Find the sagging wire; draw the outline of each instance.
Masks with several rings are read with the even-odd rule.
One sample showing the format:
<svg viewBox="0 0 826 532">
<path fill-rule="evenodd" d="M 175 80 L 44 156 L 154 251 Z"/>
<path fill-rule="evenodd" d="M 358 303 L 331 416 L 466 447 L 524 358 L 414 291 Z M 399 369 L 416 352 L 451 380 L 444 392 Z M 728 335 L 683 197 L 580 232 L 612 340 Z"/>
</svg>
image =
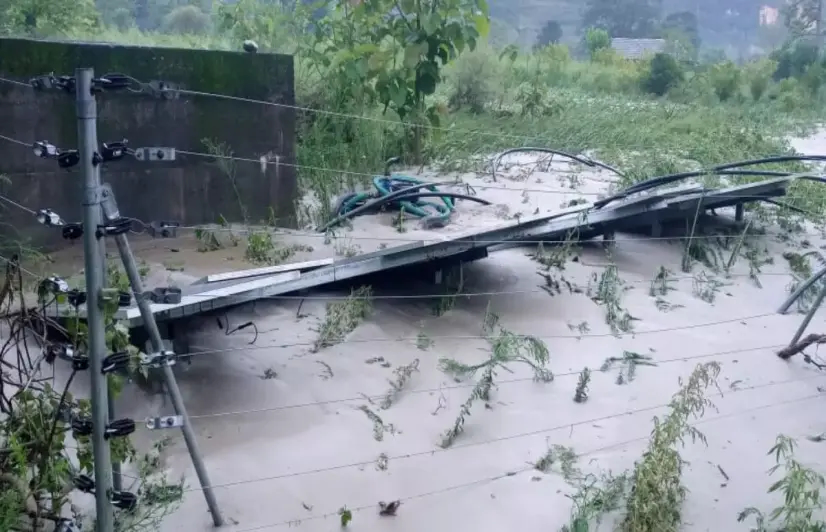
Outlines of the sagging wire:
<svg viewBox="0 0 826 532">
<path fill-rule="evenodd" d="M 259 336 L 259 330 L 253 321 L 249 321 L 238 326 L 230 328 L 229 317 L 226 313 L 222 319 L 220 316 L 216 318 L 218 328 L 224 331 L 225 336 L 229 336 L 239 331 L 252 327 L 254 334 L 252 341 L 248 342 L 248 345 L 254 345 Z"/>
<path fill-rule="evenodd" d="M 173 83 L 155 80 L 143 82 L 133 77 L 119 73 L 106 75 L 118 80 L 122 85 L 115 88 L 128 90 L 137 93 L 145 93 L 157 98 L 168 99 L 176 99 L 180 96 L 191 96 L 220 99 L 242 103 L 254 104 L 316 114 L 383 124 L 391 127 L 418 128 L 425 130 L 501 139 L 509 139 L 525 142 L 548 141 L 547 136 L 539 135 L 520 135 L 462 128 L 433 126 L 429 124 L 420 124 L 362 115 L 358 115 L 283 103 L 182 88 Z M 26 82 L 0 77 L 0 81 L 18 86 L 32 88 L 33 81 Z M 625 146 L 628 149 L 662 149 L 661 145 L 634 144 Z M 122 84 L 121 79 L 129 80 L 129 84 Z"/>
<path fill-rule="evenodd" d="M 823 160 L 826 156 L 816 156 L 777 156 L 751 161 L 728 163 L 708 169 L 660 176 L 635 184 L 607 198 L 602 198 L 593 203 L 593 207 L 598 209 L 614 201 L 625 198 L 631 194 L 680 180 L 707 175 L 734 176 L 795 177 L 822 182 L 826 182 L 826 178 L 816 175 L 795 175 L 788 172 L 765 170 L 735 169 L 739 166 L 747 166 L 764 163 L 797 160 Z M 140 160 L 174 160 L 176 154 L 214 159 L 223 159 L 253 163 L 259 165 L 263 164 L 288 167 L 313 171 L 323 171 L 340 174 L 374 178 L 374 174 L 346 170 L 302 165 L 280 161 L 264 161 L 260 158 L 248 158 L 167 148 L 149 148 L 127 149 L 123 140 L 123 154 L 133 155 Z M 548 148 L 516 148 L 523 151 L 544 151 L 550 153 L 556 153 L 592 167 L 600 167 L 622 175 L 617 169 L 583 154 L 575 155 L 565 152 Z M 519 188 L 520 192 L 528 192 L 569 195 L 572 191 L 541 188 Z M 467 188 L 467 196 L 476 196 L 475 192 L 470 185 L 459 180 L 441 183 L 429 182 L 430 186 L 440 185 L 463 186 Z M 76 164 L 76 150 L 69 150 L 63 153 L 66 167 Z M 478 184 L 479 189 L 496 189 L 514 192 L 512 188 L 500 186 Z M 0 139 L 27 146 L 31 145 L 16 139 L 0 135 Z M 601 192 L 575 192 L 581 196 L 603 196 Z M 157 228 L 146 226 L 147 230 L 167 231 L 164 227 Z M 175 227 L 179 225 L 172 222 L 158 222 L 162 225 L 171 224 L 167 227 Z M 472 198 L 456 196 L 453 199 L 466 199 L 474 201 Z M 51 152 L 40 149 L 38 155 Z M 108 143 L 116 148 L 119 143 Z M 765 195 L 754 198 L 764 200 Z M 47 140 L 39 142 L 47 144 Z M 140 234 L 139 230 L 132 233 Z"/>
<path fill-rule="evenodd" d="M 497 180 L 496 172 L 500 163 L 502 158 L 513 153 L 530 152 L 534 152 L 551 154 L 551 156 L 556 155 L 572 160 L 593 168 L 596 167 L 609 171 L 620 177 L 625 177 L 624 173 L 612 166 L 594 159 L 584 154 L 572 154 L 564 151 L 542 147 L 518 147 L 503 151 L 497 155 L 492 163 L 492 178 L 495 183 Z"/>
</svg>

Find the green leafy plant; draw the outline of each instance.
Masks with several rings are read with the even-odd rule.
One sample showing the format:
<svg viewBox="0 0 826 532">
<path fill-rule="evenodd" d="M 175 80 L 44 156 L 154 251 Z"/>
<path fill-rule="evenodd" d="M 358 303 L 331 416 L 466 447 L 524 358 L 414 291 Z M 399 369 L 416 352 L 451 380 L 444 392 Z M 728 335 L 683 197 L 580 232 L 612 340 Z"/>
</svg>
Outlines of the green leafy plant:
<svg viewBox="0 0 826 532">
<path fill-rule="evenodd" d="M 471 407 L 478 400 L 489 401 L 497 370 L 502 369 L 509 371 L 508 364 L 516 362 L 526 364 L 533 370 L 535 380 L 541 382 L 551 382 L 555 376 L 546 368 L 549 358 L 549 353 L 544 343 L 536 337 L 517 335 L 499 326 L 499 318 L 488 309 L 483 325 L 483 331 L 490 346 L 490 356 L 486 361 L 473 365 L 465 364 L 449 358 L 440 358 L 439 365 L 441 370 L 457 379 L 471 378 L 480 371 L 481 375 L 467 400 L 460 408 L 460 412 L 452 427 L 442 435 L 441 447 L 449 447 L 462 432 L 466 418 L 471 414 Z"/>
<path fill-rule="evenodd" d="M 588 291 L 591 298 L 597 303 L 605 307 L 605 319 L 614 334 L 631 331 L 634 318 L 621 305 L 622 294 L 627 289 L 619 275 L 617 266 L 612 263 L 607 266 L 601 275 L 593 274 Z"/>
<path fill-rule="evenodd" d="M 397 367 L 394 371 L 395 379 L 390 381 L 391 387 L 382 400 L 380 408 L 384 409 L 388 409 L 403 390 L 413 374 L 418 372 L 419 359 L 415 359 L 412 363 Z"/>
<path fill-rule="evenodd" d="M 665 53 L 656 53 L 650 61 L 646 74 L 642 79 L 642 88 L 647 92 L 659 96 L 663 96 L 683 81 L 685 74 L 682 68 L 674 57 Z"/>
<path fill-rule="evenodd" d="M 356 329 L 361 322 L 369 316 L 372 311 L 372 303 L 371 299 L 372 289 L 368 285 L 353 290 L 347 299 L 333 302 L 327 304 L 325 317 L 318 330 L 318 336 L 313 345 L 313 352 L 334 345 L 343 341 L 345 336 Z"/>
<path fill-rule="evenodd" d="M 629 480 L 626 473 L 616 476 L 609 473 L 598 475 L 589 474 L 579 479 L 573 484 L 577 489 L 575 493 L 565 496 L 572 500 L 573 506 L 569 523 L 561 528 L 559 532 L 585 532 L 596 531 L 600 526 L 603 516 L 618 509 L 627 491 Z"/>
<path fill-rule="evenodd" d="M 652 297 L 667 295 L 670 291 L 675 290 L 674 284 L 676 280 L 672 271 L 663 266 L 661 266 L 651 282 L 649 292 Z"/>
<path fill-rule="evenodd" d="M 544 473 L 548 473 L 552 471 L 553 466 L 558 465 L 561 472 L 566 481 L 570 482 L 581 477 L 582 473 L 576 466 L 578 457 L 574 449 L 570 447 L 555 444 L 550 446 L 546 452 L 534 465 L 535 469 Z"/>
<path fill-rule="evenodd" d="M 681 480 L 683 460 L 677 447 L 683 444 L 686 437 L 706 443 L 704 435 L 687 422 L 693 417 L 702 417 L 706 408 L 714 406 L 704 395 L 705 389 L 715 384 L 721 368 L 714 362 L 698 365 L 686 382 L 680 381 L 680 390 L 673 396 L 669 406 L 669 413 L 662 419 L 654 417 L 654 426 L 647 449 L 635 466 L 632 476 L 630 494 L 626 503 L 626 514 L 620 526 L 621 532 L 675 532 L 680 529 L 682 505 L 686 492 Z"/>
<path fill-rule="evenodd" d="M 588 398 L 588 386 L 591 379 L 591 374 L 590 369 L 586 367 L 580 372 L 577 385 L 575 390 L 574 401 L 578 403 L 584 403 Z"/>
<path fill-rule="evenodd" d="M 755 532 L 768 532 L 772 530 L 803 532 L 826 532 L 826 522 L 815 518 L 815 513 L 823 507 L 822 492 L 826 486 L 823 475 L 799 462 L 794 456 L 796 441 L 782 434 L 777 437 L 775 445 L 767 453 L 775 456 L 776 465 L 769 470 L 770 476 L 781 470 L 785 473 L 782 478 L 771 485 L 768 492 L 782 495 L 783 505 L 776 508 L 767 516 L 755 507 L 746 508 L 738 514 L 738 522 L 742 522 L 751 517 L 755 517 L 756 525 Z"/>
<path fill-rule="evenodd" d="M 94 464 L 91 437 L 81 434 L 74 434 L 76 447 L 70 445 L 67 435 L 74 420 L 90 419 L 92 406 L 89 400 L 76 398 L 70 391 L 76 372 L 72 374 L 60 391 L 48 383 L 41 384 L 35 375 L 43 370 L 42 364 L 61 363 L 48 353 L 36 362 L 30 358 L 22 338 L 15 339 L 19 333 L 27 334 L 22 324 L 4 315 L 12 333 L 5 349 L 21 346 L 20 355 L 15 359 L 22 365 L 3 375 L 4 382 L 13 387 L 0 386 L 0 486 L 0 530 L 45 530 L 70 512 L 75 479 L 79 474 L 94 476 Z M 130 511 L 117 511 L 115 521 L 115 532 L 147 532 L 157 530 L 163 518 L 175 509 L 183 496 L 183 481 L 171 483 L 164 473 L 159 456 L 169 442 L 160 441 L 146 454 L 139 454 L 129 437 L 115 437 L 108 442 L 113 460 L 132 464 L 138 473 L 133 485 L 124 484 L 124 489 L 138 495 L 138 505 Z M 139 352 L 129 341 L 129 329 L 114 319 L 118 302 L 109 300 L 104 306 L 105 342 L 108 353 L 125 352 L 130 355 L 129 373 L 135 377 L 142 373 L 138 361 Z M 40 314 L 37 306 L 26 310 L 29 322 L 62 330 L 76 357 L 88 357 L 88 328 L 77 316 L 69 317 L 66 328 Z M 117 395 L 122 388 L 123 378 L 115 373 L 107 376 L 108 393 Z M 80 524 L 90 524 L 94 519 L 90 516 L 75 514 L 75 520 Z M 24 294 L 20 286 L 15 295 L 26 309 Z M 109 285 L 123 288 L 123 279 L 109 279 Z M 47 301 L 51 294 L 40 293 L 41 305 Z M 0 356 L 10 362 L 12 357 Z"/>
<path fill-rule="evenodd" d="M 657 364 L 653 362 L 651 357 L 628 351 L 624 351 L 622 357 L 607 357 L 599 371 L 606 372 L 619 364 L 620 368 L 615 382 L 619 385 L 629 383 L 635 379 L 637 366 L 656 366 Z"/>
<path fill-rule="evenodd" d="M 698 274 L 694 275 L 693 279 L 692 288 L 694 295 L 699 298 L 708 303 L 713 304 L 719 291 L 726 284 L 703 271 Z"/>
<path fill-rule="evenodd" d="M 587 29 L 585 36 L 585 40 L 588 51 L 592 57 L 599 51 L 605 49 L 610 48 L 611 44 L 611 36 L 606 30 L 599 28 L 592 28 Z"/>
</svg>

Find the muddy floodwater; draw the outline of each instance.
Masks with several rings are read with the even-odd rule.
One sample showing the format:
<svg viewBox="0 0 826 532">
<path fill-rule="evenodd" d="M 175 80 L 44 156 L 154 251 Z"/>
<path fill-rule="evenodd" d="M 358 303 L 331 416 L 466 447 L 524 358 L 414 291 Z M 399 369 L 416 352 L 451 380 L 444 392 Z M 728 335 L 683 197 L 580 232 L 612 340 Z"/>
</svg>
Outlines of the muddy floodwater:
<svg viewBox="0 0 826 532">
<path fill-rule="evenodd" d="M 256 326 L 227 336 L 212 317 L 195 321 L 187 332 L 193 350 L 223 350 L 198 356 L 175 370 L 229 532 L 289 529 L 318 532 L 340 529 L 338 509 L 352 510 L 351 530 L 407 532 L 469 530 L 482 532 L 558 530 L 570 520 L 573 489 L 557 466 L 541 472 L 532 466 L 555 445 L 572 449 L 583 474 L 631 471 L 647 445 L 653 417 L 666 415 L 669 399 L 699 363 L 719 362 L 719 378 L 705 393 L 713 404 L 694 425 L 706 436 L 707 444 L 687 442 L 681 453 L 687 463 L 681 476 L 688 490 L 682 519 L 684 531 L 749 530 L 736 514 L 750 505 L 768 512 L 781 502 L 767 493 L 773 457 L 766 455 L 779 433 L 798 439 L 797 459 L 822 471 L 822 445 L 805 439 L 824 431 L 824 374 L 798 357 L 783 362 L 774 353 L 789 341 L 803 316 L 795 310 L 784 316 L 775 311 L 788 294 L 792 276 L 784 251 L 820 250 L 824 240 L 820 229 L 809 225 L 800 232 L 782 235 L 774 226 L 750 243 L 762 253 L 758 271 L 744 257 L 734 261 L 728 275 L 697 263 L 689 274 L 680 269 L 686 242 L 620 234 L 610 254 L 598 243 L 586 243 L 555 277 L 563 289 L 549 292 L 531 247 L 503 250 L 464 267 L 462 293 L 451 311 L 434 316 L 434 298 L 421 298 L 436 287 L 401 280 L 373 289 L 372 312 L 343 342 L 314 352 L 310 349 L 325 318 L 326 303 L 349 294 L 346 290 L 264 300 L 229 311 L 223 318 L 233 325 L 252 321 Z M 418 240 L 437 241 L 454 232 L 496 225 L 520 216 L 553 212 L 577 198 L 592 200 L 612 187 L 613 175 L 525 154 L 506 161 L 495 183 L 490 176 L 462 177 L 493 206 L 461 204 L 453 223 L 442 229 L 424 231 L 411 219 L 401 233 L 393 225 L 393 214 L 360 217 L 333 239 L 300 231 L 278 236 L 280 245 L 293 247 L 290 260 L 345 257 Z M 457 381 L 438 368 L 442 357 L 477 365 L 490 357 L 490 344 L 482 336 L 483 319 L 488 309 L 499 316 L 502 328 L 517 335 L 534 335 L 547 345 L 552 382 L 537 382 L 529 365 L 512 363 L 498 370 L 488 400 L 474 402 L 462 431 L 448 449 L 439 446 L 445 431 L 453 427 L 479 376 Z M 181 283 L 212 273 L 252 267 L 244 259 L 244 239 L 235 247 L 226 231 L 217 231 L 222 249 L 200 253 L 194 232 L 183 231 L 178 239 L 132 238 L 137 256 L 151 267 L 150 284 Z M 189 489 L 179 510 L 164 522 L 162 531 L 214 529 L 182 438 L 177 432 L 168 432 L 176 441 L 163 457 L 171 475 L 184 475 Z M 617 265 L 620 309 L 629 315 L 632 332 L 614 334 L 606 319 L 606 308 L 589 296 L 610 264 Z M 117 402 L 119 415 L 136 418 L 173 413 L 170 402 L 129 385 Z M 607 359 L 629 353 L 646 357 L 631 377 L 618 378 L 623 362 L 601 371 Z M 581 370 L 592 370 L 586 402 L 573 401 Z M 67 272 L 80 267 L 80 247 L 64 252 L 59 263 Z M 163 434 L 140 429 L 134 438 L 141 448 Z M 412 368 L 402 387 L 383 403 L 402 368 Z M 394 516 L 380 515 L 379 503 L 402 501 Z M 825 151 L 823 139 L 808 139 L 799 149 Z M 667 288 L 651 282 L 664 269 L 670 272 Z M 824 332 L 820 313 L 808 331 Z M 607 516 L 601 529 L 610 530 L 614 514 Z"/>
</svg>

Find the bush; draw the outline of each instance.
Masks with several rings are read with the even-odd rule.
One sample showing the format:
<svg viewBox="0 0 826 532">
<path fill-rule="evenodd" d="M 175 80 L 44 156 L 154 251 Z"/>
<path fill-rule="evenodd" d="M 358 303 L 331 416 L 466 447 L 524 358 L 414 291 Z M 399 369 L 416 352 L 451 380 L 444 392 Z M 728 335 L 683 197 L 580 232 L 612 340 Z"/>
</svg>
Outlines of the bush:
<svg viewBox="0 0 826 532">
<path fill-rule="evenodd" d="M 799 78 L 808 70 L 810 66 L 816 63 L 818 59 L 818 50 L 816 45 L 808 42 L 797 42 L 773 53 L 771 57 L 777 62 L 777 67 L 774 73 L 774 79 L 778 81 L 792 77 Z"/>
<path fill-rule="evenodd" d="M 131 10 L 122 6 L 113 12 L 110 18 L 109 23 L 119 30 L 123 31 L 135 26 L 135 19 Z"/>
<path fill-rule="evenodd" d="M 208 33 L 211 24 L 211 20 L 209 16 L 194 5 L 186 5 L 175 8 L 163 18 L 162 26 L 164 33 L 175 34 L 187 34 L 196 35 Z"/>
<path fill-rule="evenodd" d="M 465 107 L 473 113 L 480 113 L 484 111 L 486 106 L 492 101 L 495 95 L 495 83 L 499 76 L 497 60 L 489 50 L 482 48 L 478 48 L 472 52 L 464 54 L 452 66 L 448 74 L 448 78 L 452 83 L 449 99 L 449 104 L 452 109 L 457 110 Z"/>
<path fill-rule="evenodd" d="M 808 90 L 812 96 L 816 96 L 824 82 L 826 78 L 826 70 L 820 63 L 814 63 L 816 64 L 810 65 L 806 72 L 800 79 L 802 83 Z"/>
<path fill-rule="evenodd" d="M 656 53 L 649 63 L 648 70 L 642 79 L 642 87 L 644 91 L 659 96 L 663 96 L 671 89 L 683 81 L 685 74 L 682 68 L 673 56 L 663 53 Z"/>
<path fill-rule="evenodd" d="M 569 63 L 571 60 L 570 50 L 567 45 L 561 44 L 552 44 L 542 48 L 539 52 L 541 57 L 548 60 L 552 63 L 556 63 L 564 65 Z"/>
<path fill-rule="evenodd" d="M 612 48 L 600 48 L 593 52 L 592 57 L 593 62 L 608 66 L 618 65 L 625 61 L 625 60 L 617 51 Z"/>
<path fill-rule="evenodd" d="M 745 74 L 747 78 L 750 93 L 754 101 L 760 100 L 766 92 L 771 81 L 772 75 L 776 70 L 777 66 L 776 62 L 769 59 L 764 59 L 748 64 L 745 69 Z"/>
<path fill-rule="evenodd" d="M 805 107 L 807 99 L 805 92 L 802 87 L 800 82 L 794 78 L 790 78 L 782 80 L 773 92 L 769 95 L 770 99 L 777 101 L 781 109 L 786 112 L 790 112 L 798 110 Z"/>
<path fill-rule="evenodd" d="M 709 72 L 709 78 L 715 93 L 720 100 L 724 102 L 729 100 L 739 92 L 740 86 L 741 73 L 738 67 L 730 61 L 726 61 L 712 66 Z"/>
<path fill-rule="evenodd" d="M 537 37 L 535 45 L 535 49 L 539 49 L 552 44 L 556 44 L 561 40 L 563 33 L 562 26 L 555 20 L 549 20 L 543 27 Z"/>
<path fill-rule="evenodd" d="M 607 48 L 610 48 L 611 44 L 611 38 L 607 31 L 597 28 L 591 28 L 587 30 L 586 37 L 586 46 L 592 58 L 597 51 Z"/>
</svg>

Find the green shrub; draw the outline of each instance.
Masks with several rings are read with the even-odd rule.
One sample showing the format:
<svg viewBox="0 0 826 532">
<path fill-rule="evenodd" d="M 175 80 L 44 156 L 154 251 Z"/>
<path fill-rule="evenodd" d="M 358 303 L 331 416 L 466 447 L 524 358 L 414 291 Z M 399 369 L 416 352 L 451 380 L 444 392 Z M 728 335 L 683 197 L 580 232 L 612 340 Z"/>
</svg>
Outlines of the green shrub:
<svg viewBox="0 0 826 532">
<path fill-rule="evenodd" d="M 718 98 L 722 101 L 728 101 L 738 93 L 740 89 L 741 72 L 737 66 L 729 60 L 712 66 L 709 72 L 709 79 Z"/>
<path fill-rule="evenodd" d="M 768 89 L 771 81 L 772 75 L 776 70 L 777 66 L 777 62 L 769 59 L 762 59 L 758 61 L 750 63 L 745 67 L 744 71 L 748 81 L 749 91 L 754 101 L 760 100 Z"/>
<path fill-rule="evenodd" d="M 456 60 L 447 74 L 451 87 L 449 98 L 449 106 L 455 110 L 465 108 L 474 113 L 481 113 L 494 98 L 496 81 L 499 77 L 499 71 L 496 58 L 487 48 L 478 48 L 472 52 L 463 54 L 460 60 Z"/>
<path fill-rule="evenodd" d="M 119 30 L 123 31 L 135 26 L 135 19 L 131 10 L 124 7 L 116 9 L 112 14 L 108 22 L 110 24 Z"/>
<path fill-rule="evenodd" d="M 585 39 L 587 48 L 592 58 L 597 51 L 607 48 L 610 48 L 611 44 L 611 38 L 606 30 L 597 28 L 588 28 Z"/>
<path fill-rule="evenodd" d="M 810 65 L 806 72 L 802 75 L 800 79 L 804 87 L 814 96 L 818 93 L 826 78 L 826 70 L 819 62 L 814 64 Z"/>
<path fill-rule="evenodd" d="M 787 112 L 792 112 L 805 107 L 806 101 L 806 95 L 799 81 L 795 78 L 788 78 L 783 80 L 777 85 L 775 90 L 770 94 L 770 98 L 777 101 L 782 111 Z"/>
<path fill-rule="evenodd" d="M 793 77 L 800 77 L 807 71 L 809 67 L 817 62 L 819 53 L 816 45 L 810 42 L 800 41 L 787 46 L 773 53 L 770 57 L 777 62 L 777 67 L 774 73 L 774 79 L 778 81 Z"/>
<path fill-rule="evenodd" d="M 612 48 L 601 48 L 594 51 L 592 55 L 592 61 L 604 65 L 614 65 L 625 60 L 618 53 L 617 51 Z"/>
<path fill-rule="evenodd" d="M 193 5 L 186 5 L 175 8 L 163 18 L 162 26 L 164 33 L 175 34 L 189 34 L 196 35 L 208 33 L 211 25 L 211 21 L 210 16 L 202 11 L 197 7 Z"/>
<path fill-rule="evenodd" d="M 568 64 L 571 60 L 570 48 L 564 44 L 551 44 L 541 48 L 538 52 L 539 56 L 548 61 L 553 63 Z"/>
<path fill-rule="evenodd" d="M 663 96 L 671 89 L 676 86 L 684 79 L 685 75 L 683 69 L 673 56 L 663 53 L 656 53 L 649 63 L 647 72 L 642 78 L 642 87 L 644 91 L 659 96 Z"/>
</svg>

